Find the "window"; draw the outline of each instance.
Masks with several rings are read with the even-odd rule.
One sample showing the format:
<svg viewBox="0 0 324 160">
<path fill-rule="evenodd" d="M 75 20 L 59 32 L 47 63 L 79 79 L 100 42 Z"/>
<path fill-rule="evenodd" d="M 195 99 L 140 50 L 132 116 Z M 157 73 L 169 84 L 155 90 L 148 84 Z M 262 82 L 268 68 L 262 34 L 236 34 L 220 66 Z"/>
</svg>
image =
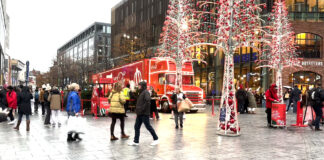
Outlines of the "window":
<svg viewBox="0 0 324 160">
<path fill-rule="evenodd" d="M 123 20 L 123 9 L 121 9 L 121 15 L 120 13 L 121 17 L 121 20 Z"/>
<path fill-rule="evenodd" d="M 132 9 L 131 14 L 135 13 L 134 12 L 134 1 L 132 4 Z"/>
<path fill-rule="evenodd" d="M 159 14 L 162 14 L 162 1 L 159 1 Z"/>
<path fill-rule="evenodd" d="M 88 52 L 89 56 L 88 54 L 89 58 L 89 65 L 93 64 L 94 50 L 94 39 L 92 36 L 89 40 L 89 54 Z"/>
<path fill-rule="evenodd" d="M 151 18 L 153 18 L 154 14 L 154 8 L 152 4 L 151 9 Z"/>
<path fill-rule="evenodd" d="M 143 11 L 141 11 L 140 16 L 140 20 L 143 21 Z"/>
<path fill-rule="evenodd" d="M 185 75 L 183 76 L 182 77 L 182 84 L 187 85 L 193 85 L 193 76 L 189 75 Z"/>
<path fill-rule="evenodd" d="M 83 63 L 86 64 L 87 64 L 88 58 L 88 40 L 87 40 L 83 42 Z"/>
<path fill-rule="evenodd" d="M 176 74 L 167 74 L 166 77 L 166 84 L 175 84 L 176 82 Z"/>
<path fill-rule="evenodd" d="M 322 42 L 322 38 L 318 35 L 310 33 L 300 33 L 296 35 L 296 44 L 298 45 L 297 52 L 299 56 L 299 57 L 306 58 L 321 58 L 321 52 Z"/>
<path fill-rule="evenodd" d="M 324 11 L 323 0 L 287 0 L 286 2 L 288 10 L 291 12 L 320 12 Z"/>
<path fill-rule="evenodd" d="M 127 17 L 128 15 L 128 7 L 127 5 L 126 10 L 125 16 Z"/>
<path fill-rule="evenodd" d="M 76 61 L 82 61 L 82 43 L 78 45 L 78 60 Z"/>
<path fill-rule="evenodd" d="M 74 50 L 73 56 L 74 54 L 73 62 L 76 62 L 78 59 L 78 50 L 77 46 L 75 48 L 74 46 L 73 52 Z"/>
<path fill-rule="evenodd" d="M 141 9 L 143 9 L 144 4 L 144 0 L 141 0 Z"/>
<path fill-rule="evenodd" d="M 109 26 L 107 26 L 106 30 L 107 28 L 106 32 L 107 31 L 106 33 L 110 34 L 111 32 L 111 27 Z"/>
<path fill-rule="evenodd" d="M 165 75 L 166 74 L 162 73 L 158 75 L 158 78 L 159 84 L 163 85 L 165 80 Z"/>
</svg>

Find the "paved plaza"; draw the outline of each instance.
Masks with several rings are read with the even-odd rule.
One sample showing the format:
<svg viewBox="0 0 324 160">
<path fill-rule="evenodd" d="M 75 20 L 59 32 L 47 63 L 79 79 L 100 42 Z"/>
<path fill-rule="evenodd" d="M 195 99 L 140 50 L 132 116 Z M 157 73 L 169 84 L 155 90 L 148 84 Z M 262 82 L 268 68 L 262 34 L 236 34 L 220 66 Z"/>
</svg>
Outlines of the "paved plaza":
<svg viewBox="0 0 324 160">
<path fill-rule="evenodd" d="M 314 132 L 308 128 L 302 128 L 288 127 L 285 129 L 270 129 L 266 127 L 266 115 L 263 109 L 258 109 L 256 115 L 244 114 L 239 116 L 242 135 L 238 137 L 226 137 L 216 135 L 216 117 L 211 116 L 210 111 L 193 114 L 187 114 L 184 124 L 184 129 L 175 130 L 173 120 L 169 119 L 170 114 L 161 114 L 162 119 L 157 121 L 151 120 L 152 123 L 159 137 L 160 144 L 157 146 L 149 146 L 152 138 L 143 125 L 141 131 L 140 146 L 128 146 L 127 143 L 133 139 L 134 133 L 133 127 L 136 115 L 131 112 L 126 120 L 126 133 L 131 135 L 131 139 L 111 142 L 109 128 L 111 119 L 107 117 L 100 118 L 96 121 L 91 116 L 87 116 L 86 120 L 82 126 L 85 130 L 86 134 L 82 135 L 83 141 L 74 143 L 66 143 L 66 126 L 64 123 L 60 128 L 47 127 L 43 126 L 43 117 L 37 114 L 32 116 L 31 127 L 30 133 L 26 133 L 25 128 L 25 121 L 23 121 L 20 131 L 12 130 L 13 126 L 4 123 L 0 123 L 0 160 L 22 159 L 23 160 L 45 160 L 49 159 L 58 160 L 65 160 L 69 159 L 82 160 L 99 160 L 104 159 L 127 160 L 167 160 L 171 159 L 182 160 L 226 159 L 230 160 L 237 159 L 324 159 L 324 132 Z M 288 124 L 293 124 L 295 120 L 295 115 L 289 112 L 288 117 Z M 115 129 L 115 135 L 120 136 L 119 120 Z M 66 119 L 65 112 L 61 117 L 62 120 Z"/>
</svg>

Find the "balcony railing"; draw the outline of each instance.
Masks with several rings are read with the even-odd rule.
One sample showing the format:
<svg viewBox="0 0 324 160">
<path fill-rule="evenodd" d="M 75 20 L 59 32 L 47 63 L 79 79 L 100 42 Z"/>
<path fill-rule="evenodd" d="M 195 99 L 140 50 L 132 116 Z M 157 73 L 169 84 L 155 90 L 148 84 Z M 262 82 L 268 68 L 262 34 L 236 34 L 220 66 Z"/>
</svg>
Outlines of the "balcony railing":
<svg viewBox="0 0 324 160">
<path fill-rule="evenodd" d="M 291 20 L 296 21 L 314 22 L 324 22 L 324 12 L 289 12 L 289 16 Z"/>
</svg>

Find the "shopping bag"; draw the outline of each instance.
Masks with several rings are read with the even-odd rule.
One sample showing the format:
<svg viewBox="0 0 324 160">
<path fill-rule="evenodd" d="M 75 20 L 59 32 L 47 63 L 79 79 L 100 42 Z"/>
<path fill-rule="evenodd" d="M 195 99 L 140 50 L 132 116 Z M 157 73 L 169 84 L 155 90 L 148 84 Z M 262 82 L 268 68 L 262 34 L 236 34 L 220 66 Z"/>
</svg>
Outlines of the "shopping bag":
<svg viewBox="0 0 324 160">
<path fill-rule="evenodd" d="M 313 121 L 316 117 L 316 115 L 312 107 L 311 106 L 307 106 L 307 110 L 305 114 L 305 120 L 306 122 L 311 121 Z"/>
<path fill-rule="evenodd" d="M 189 106 L 191 109 L 193 107 L 193 103 L 187 98 L 186 97 L 185 101 Z"/>
<path fill-rule="evenodd" d="M 186 112 L 190 110 L 189 104 L 184 101 L 180 101 L 182 102 L 178 103 L 178 112 Z"/>
</svg>

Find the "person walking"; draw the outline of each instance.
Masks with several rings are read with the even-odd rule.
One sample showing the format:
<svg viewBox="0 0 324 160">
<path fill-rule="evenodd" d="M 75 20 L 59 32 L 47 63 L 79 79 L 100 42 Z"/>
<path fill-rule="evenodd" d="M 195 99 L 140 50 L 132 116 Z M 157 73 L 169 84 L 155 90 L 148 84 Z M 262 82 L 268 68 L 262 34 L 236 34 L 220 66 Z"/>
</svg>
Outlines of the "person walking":
<svg viewBox="0 0 324 160">
<path fill-rule="evenodd" d="M 288 113 L 289 109 L 290 95 L 290 93 L 289 88 L 286 88 L 284 94 L 283 93 L 284 98 L 283 96 L 284 103 L 286 104 L 286 110 Z"/>
<path fill-rule="evenodd" d="M 280 101 L 279 100 L 277 94 L 277 88 L 276 84 L 272 84 L 268 90 L 267 90 L 265 94 L 266 98 L 266 109 L 267 117 L 268 127 L 272 128 L 271 121 L 271 113 L 272 103 L 276 103 Z"/>
<path fill-rule="evenodd" d="M 125 126 L 125 110 L 124 105 L 126 102 L 124 95 L 122 92 L 122 87 L 121 83 L 115 83 L 114 86 L 112 93 L 111 92 L 108 99 L 111 105 L 110 107 L 109 114 L 112 119 L 111 125 L 110 127 L 111 137 L 110 141 L 118 140 L 118 139 L 114 134 L 114 130 L 116 122 L 117 118 L 118 119 L 120 120 L 121 136 L 122 139 L 126 139 L 130 137 L 129 136 L 125 134 L 124 128 Z"/>
<path fill-rule="evenodd" d="M 156 119 L 160 119 L 157 108 L 156 101 L 159 97 L 158 96 L 156 92 L 155 92 L 153 87 L 151 85 L 150 89 L 151 101 L 151 106 L 150 104 L 151 108 L 151 112 L 150 117 L 153 118 L 153 112 L 155 115 Z"/>
<path fill-rule="evenodd" d="M 39 97 L 39 101 L 41 105 L 42 109 L 42 116 L 46 115 L 45 114 L 45 107 L 44 103 L 45 105 L 44 96 L 45 91 L 45 87 L 44 84 L 41 90 L 40 89 Z"/>
<path fill-rule="evenodd" d="M 316 89 L 313 89 L 310 96 L 312 101 L 312 103 L 311 103 L 316 115 L 315 121 L 311 121 L 308 123 L 309 127 L 313 130 L 313 126 L 315 126 L 315 131 L 322 131 L 322 129 L 320 129 L 319 125 L 323 115 L 322 107 L 323 107 L 324 90 L 322 88 L 322 84 L 318 83 L 317 85 L 316 83 Z"/>
<path fill-rule="evenodd" d="M 18 121 L 16 127 L 14 127 L 14 129 L 19 130 L 19 127 L 22 121 L 22 118 L 24 114 L 26 117 L 26 131 L 30 131 L 30 116 L 32 112 L 31 105 L 31 99 L 33 99 L 33 95 L 30 92 L 29 88 L 27 87 L 22 87 L 20 94 L 19 92 L 17 97 L 18 105 L 18 116 L 19 114 Z"/>
<path fill-rule="evenodd" d="M 39 98 L 39 92 L 38 87 L 36 87 L 34 95 L 34 112 L 37 113 L 38 113 Z"/>
<path fill-rule="evenodd" d="M 293 113 L 296 113 L 297 111 L 297 104 L 299 100 L 300 102 L 302 92 L 299 90 L 297 85 L 295 85 L 293 91 L 292 89 L 291 97 L 293 105 Z"/>
<path fill-rule="evenodd" d="M 15 111 L 17 108 L 17 95 L 12 86 L 8 86 L 8 91 L 6 97 L 8 105 L 9 110 L 9 114 L 8 115 L 10 119 L 10 122 L 8 124 L 12 125 L 16 122 L 14 118 Z"/>
<path fill-rule="evenodd" d="M 236 97 L 238 105 L 239 112 L 242 114 L 244 114 L 245 110 L 245 107 L 247 99 L 247 93 L 244 89 L 242 85 L 241 84 L 239 89 L 236 93 Z"/>
<path fill-rule="evenodd" d="M 61 96 L 59 91 L 57 87 L 53 87 L 53 89 L 48 98 L 48 100 L 50 104 L 51 114 L 52 114 L 51 116 L 52 126 L 55 127 L 56 123 L 60 128 L 61 124 L 59 120 L 59 116 L 61 105 Z"/>
<path fill-rule="evenodd" d="M 186 99 L 186 96 L 181 92 L 180 88 L 176 88 L 175 93 L 172 95 L 171 100 L 172 98 L 172 108 L 174 115 L 175 123 L 176 127 L 174 128 L 178 129 L 179 127 L 179 122 L 178 122 L 180 119 L 180 127 L 183 128 L 183 118 L 184 112 L 179 112 L 178 109 L 179 105 L 182 101 Z"/>
<path fill-rule="evenodd" d="M 79 132 L 76 132 L 76 127 L 77 129 L 78 125 L 77 123 L 71 123 L 71 118 L 77 118 L 79 115 L 81 103 L 80 98 L 78 92 L 80 88 L 78 84 L 74 83 L 73 83 L 68 87 L 70 88 L 70 92 L 67 99 L 67 103 L 66 110 L 68 114 L 68 128 L 69 130 L 67 134 L 68 135 L 67 140 L 68 142 L 72 142 L 78 140 L 82 140 L 79 136 Z"/>
<path fill-rule="evenodd" d="M 150 144 L 152 145 L 156 145 L 160 142 L 158 142 L 158 137 L 156 134 L 156 133 L 151 125 L 149 120 L 150 112 L 150 104 L 151 98 L 149 93 L 147 90 L 147 83 L 144 81 L 143 81 L 139 83 L 139 90 L 140 94 L 137 100 L 136 107 L 136 113 L 137 115 L 135 124 L 134 129 L 135 127 L 135 134 L 134 141 L 128 144 L 133 146 L 135 145 L 139 145 L 140 129 L 143 122 L 144 124 L 147 129 L 151 134 L 153 136 L 153 140 L 155 140 Z"/>
<path fill-rule="evenodd" d="M 123 90 L 123 94 L 125 98 L 126 101 L 124 105 L 125 113 L 125 115 L 123 116 L 128 117 L 126 114 L 129 107 L 130 95 L 130 84 L 127 84 L 125 88 Z"/>
<path fill-rule="evenodd" d="M 253 114 L 255 114 L 255 110 L 257 106 L 256 100 L 254 94 L 252 92 L 252 88 L 249 88 L 248 92 L 247 90 L 248 104 L 248 113 Z"/>
<path fill-rule="evenodd" d="M 51 89 L 51 87 L 49 86 L 47 86 L 45 91 L 44 93 L 44 97 L 43 95 L 44 99 L 44 106 L 46 110 L 46 114 L 44 124 L 45 126 L 49 126 L 50 125 L 51 113 L 50 105 L 50 101 L 48 101 L 49 96 Z"/>
<path fill-rule="evenodd" d="M 7 97 L 6 99 L 7 92 L 7 88 L 6 84 L 1 88 L 0 95 L 0 105 L 3 111 L 4 110 L 7 108 L 8 108 Z"/>
</svg>

